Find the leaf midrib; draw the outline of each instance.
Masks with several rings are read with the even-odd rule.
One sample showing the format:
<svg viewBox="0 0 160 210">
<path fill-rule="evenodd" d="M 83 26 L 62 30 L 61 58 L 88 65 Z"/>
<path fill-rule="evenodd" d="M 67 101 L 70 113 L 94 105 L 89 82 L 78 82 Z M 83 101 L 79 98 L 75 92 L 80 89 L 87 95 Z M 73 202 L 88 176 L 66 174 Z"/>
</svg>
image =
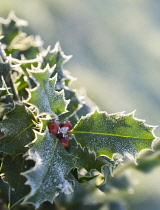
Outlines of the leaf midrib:
<svg viewBox="0 0 160 210">
<path fill-rule="evenodd" d="M 111 136 L 115 136 L 125 138 L 129 138 L 140 139 L 151 140 L 155 139 L 154 135 L 152 138 L 148 138 L 142 137 L 144 138 L 140 137 L 136 136 L 137 137 L 131 136 L 124 136 L 119 134 L 105 133 L 96 132 L 86 131 L 73 131 L 75 130 L 71 131 L 68 133 L 75 134 L 79 134 L 77 133 L 84 134 L 89 134 L 98 135 Z"/>
<path fill-rule="evenodd" d="M 24 129 L 15 136 L 14 137 L 9 143 L 13 142 L 14 140 L 27 130 L 33 125 L 35 124 L 32 123 L 30 124 Z"/>
<path fill-rule="evenodd" d="M 43 180 L 44 180 L 47 174 L 50 167 L 50 164 L 55 154 L 55 152 L 57 148 L 58 143 L 58 139 L 56 139 L 55 143 L 55 147 L 54 147 L 52 152 L 51 155 L 51 156 L 45 169 L 44 172 L 43 176 L 39 185 L 39 187 L 37 191 L 41 188 L 43 184 Z"/>
</svg>

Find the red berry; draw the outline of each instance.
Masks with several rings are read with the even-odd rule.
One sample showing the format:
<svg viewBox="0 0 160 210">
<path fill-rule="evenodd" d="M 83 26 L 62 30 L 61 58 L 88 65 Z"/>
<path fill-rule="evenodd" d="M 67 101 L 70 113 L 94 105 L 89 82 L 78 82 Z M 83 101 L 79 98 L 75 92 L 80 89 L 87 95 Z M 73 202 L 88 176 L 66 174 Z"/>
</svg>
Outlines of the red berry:
<svg viewBox="0 0 160 210">
<path fill-rule="evenodd" d="M 59 138 L 59 140 L 65 148 L 69 146 L 69 142 L 68 138 L 64 137 L 60 137 L 62 138 Z"/>
<path fill-rule="evenodd" d="M 59 126 L 60 126 L 60 128 L 64 127 L 68 127 L 68 131 L 72 130 L 72 124 L 68 121 L 64 121 L 62 122 L 61 122 Z"/>
<path fill-rule="evenodd" d="M 50 122 L 48 125 L 49 132 L 55 135 L 57 134 L 59 129 L 59 125 L 58 124 L 54 122 Z"/>
</svg>

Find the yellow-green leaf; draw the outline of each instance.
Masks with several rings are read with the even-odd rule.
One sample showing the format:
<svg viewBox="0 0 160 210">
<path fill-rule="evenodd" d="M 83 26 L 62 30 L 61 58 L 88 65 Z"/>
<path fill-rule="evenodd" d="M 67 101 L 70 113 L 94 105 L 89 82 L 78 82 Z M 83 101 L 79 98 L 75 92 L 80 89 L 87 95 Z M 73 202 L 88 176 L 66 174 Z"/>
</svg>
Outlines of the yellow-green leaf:
<svg viewBox="0 0 160 210">
<path fill-rule="evenodd" d="M 123 154 L 128 152 L 134 155 L 141 150 L 147 148 L 151 148 L 151 144 L 155 137 L 153 131 L 155 127 L 147 125 L 141 120 L 139 120 L 134 117 L 134 113 L 128 114 L 119 113 L 113 114 L 108 114 L 104 112 L 95 111 L 95 112 L 86 116 L 81 118 L 81 119 L 71 132 L 71 133 L 75 135 L 76 140 L 80 143 L 82 147 L 88 147 L 90 150 L 95 152 L 97 156 L 100 155 L 106 155 L 111 158 L 114 153 L 119 153 Z"/>
</svg>

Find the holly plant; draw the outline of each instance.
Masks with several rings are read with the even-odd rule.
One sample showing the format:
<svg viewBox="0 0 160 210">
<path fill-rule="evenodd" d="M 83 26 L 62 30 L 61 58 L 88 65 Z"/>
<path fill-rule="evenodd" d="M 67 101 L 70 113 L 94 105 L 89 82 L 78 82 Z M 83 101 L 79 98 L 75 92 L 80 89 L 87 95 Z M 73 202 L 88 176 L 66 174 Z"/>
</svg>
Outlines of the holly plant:
<svg viewBox="0 0 160 210">
<path fill-rule="evenodd" d="M 5 209 L 52 209 L 60 209 L 65 205 L 67 209 L 75 209 L 75 203 L 79 200 L 82 202 L 89 187 L 94 192 L 101 191 L 104 195 L 110 192 L 114 188 L 121 190 L 126 189 L 132 184 L 125 179 L 120 179 L 118 175 L 127 168 L 131 167 L 144 172 L 159 164 L 160 152 L 159 141 L 154 132 L 155 127 L 148 125 L 142 120 L 135 118 L 135 112 L 127 114 L 121 112 L 110 114 L 105 111 L 100 111 L 91 100 L 79 94 L 79 91 L 71 88 L 71 83 L 74 79 L 67 70 L 63 68 L 64 64 L 72 57 L 64 54 L 58 42 L 56 43 L 54 48 L 49 47 L 45 49 L 41 40 L 38 36 L 28 35 L 22 31 L 22 28 L 27 25 L 27 22 L 16 17 L 12 11 L 6 19 L 1 18 L 0 39 L 0 109 L 0 135 L 1 193 Z M 98 209 L 103 203 L 93 204 L 92 209 Z M 112 202 L 108 199 L 108 205 Z"/>
</svg>

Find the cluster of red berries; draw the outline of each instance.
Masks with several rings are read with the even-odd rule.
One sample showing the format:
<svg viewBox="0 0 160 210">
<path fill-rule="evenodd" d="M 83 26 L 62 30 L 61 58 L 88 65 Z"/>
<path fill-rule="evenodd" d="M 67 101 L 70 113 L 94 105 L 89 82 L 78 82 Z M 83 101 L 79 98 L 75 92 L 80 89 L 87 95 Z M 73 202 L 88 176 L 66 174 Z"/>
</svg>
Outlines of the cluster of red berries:
<svg viewBox="0 0 160 210">
<path fill-rule="evenodd" d="M 66 136 L 67 132 L 71 130 L 72 130 L 72 124 L 68 121 L 64 121 L 62 122 L 59 124 L 58 124 L 55 122 L 50 122 L 48 125 L 49 132 L 55 135 L 59 140 L 65 148 L 69 146 L 69 140 Z"/>
</svg>

